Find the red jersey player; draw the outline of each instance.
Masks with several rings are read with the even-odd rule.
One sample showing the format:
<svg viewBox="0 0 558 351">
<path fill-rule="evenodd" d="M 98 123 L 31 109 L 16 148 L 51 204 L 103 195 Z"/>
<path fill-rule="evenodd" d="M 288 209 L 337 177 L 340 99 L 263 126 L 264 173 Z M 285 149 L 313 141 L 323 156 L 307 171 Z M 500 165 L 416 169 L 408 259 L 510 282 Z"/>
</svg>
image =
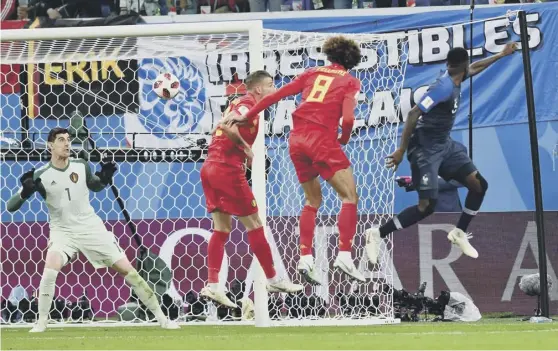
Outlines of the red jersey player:
<svg viewBox="0 0 558 351">
<path fill-rule="evenodd" d="M 230 308 L 237 307 L 218 286 L 218 277 L 224 254 L 224 246 L 231 229 L 231 215 L 237 216 L 247 230 L 248 241 L 251 248 L 261 265 L 268 280 L 268 292 L 296 292 L 302 290 L 302 286 L 283 279 L 276 277 L 271 250 L 265 236 L 264 229 L 258 215 L 258 208 L 250 187 L 246 179 L 244 165 L 246 158 L 250 162 L 252 158 L 251 146 L 256 139 L 259 119 L 257 113 L 249 119 L 249 123 L 243 126 L 228 126 L 221 124 L 215 130 L 208 151 L 208 156 L 201 169 L 201 180 L 206 202 L 207 210 L 211 213 L 214 231 L 209 241 L 208 250 L 208 284 L 199 294 Z M 247 89 L 246 95 L 231 102 L 225 114 L 229 118 L 234 117 L 246 112 L 265 96 L 275 91 L 274 83 L 270 74 L 265 71 L 256 71 L 248 76 L 245 82 Z"/>
<path fill-rule="evenodd" d="M 334 266 L 353 278 L 364 283 L 365 279 L 355 266 L 351 254 L 352 242 L 356 231 L 358 198 L 354 179 L 349 161 L 340 145 L 348 143 L 354 122 L 354 110 L 360 89 L 360 81 L 348 72 L 361 61 L 360 47 L 354 41 L 338 35 L 327 40 L 322 49 L 331 65 L 323 67 L 316 67 L 308 69 L 288 84 L 264 98 L 242 116 L 228 119 L 227 125 L 246 124 L 261 111 L 285 97 L 302 93 L 302 102 L 293 113 L 293 128 L 289 141 L 289 152 L 299 180 L 305 194 L 306 202 L 300 217 L 300 260 L 297 269 L 309 284 L 319 284 L 314 273 L 314 266 L 312 248 L 316 217 L 322 198 L 319 176 L 326 180 L 337 192 L 342 201 L 342 206 L 338 220 L 340 236 L 339 243 L 339 254 L 334 262 Z M 338 130 L 340 117 L 343 116 L 342 133 L 338 139 Z"/>
</svg>

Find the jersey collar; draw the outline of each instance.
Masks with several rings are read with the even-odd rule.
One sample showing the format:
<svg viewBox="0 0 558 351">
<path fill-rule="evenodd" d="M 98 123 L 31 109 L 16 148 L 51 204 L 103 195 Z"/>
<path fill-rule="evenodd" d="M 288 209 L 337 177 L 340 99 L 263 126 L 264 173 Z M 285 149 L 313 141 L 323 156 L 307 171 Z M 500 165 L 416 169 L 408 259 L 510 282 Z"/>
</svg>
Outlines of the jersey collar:
<svg viewBox="0 0 558 351">
<path fill-rule="evenodd" d="M 68 169 L 70 164 L 70 160 L 69 159 L 67 165 L 63 168 L 59 168 L 55 166 L 54 165 L 50 160 L 49 163 L 50 167 L 51 167 L 56 170 L 59 171 L 63 172 L 67 170 Z"/>
<path fill-rule="evenodd" d="M 346 70 L 345 67 L 344 67 L 340 64 L 336 63 L 332 63 L 330 66 L 336 69 L 343 70 L 345 71 Z"/>
</svg>

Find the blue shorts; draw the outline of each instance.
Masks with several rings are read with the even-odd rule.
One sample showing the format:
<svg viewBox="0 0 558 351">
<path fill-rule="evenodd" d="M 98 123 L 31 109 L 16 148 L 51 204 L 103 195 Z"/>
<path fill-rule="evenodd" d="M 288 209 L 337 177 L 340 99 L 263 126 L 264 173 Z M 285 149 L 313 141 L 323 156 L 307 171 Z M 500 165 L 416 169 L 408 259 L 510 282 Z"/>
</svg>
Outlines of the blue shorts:
<svg viewBox="0 0 558 351">
<path fill-rule="evenodd" d="M 412 138 L 407 153 L 411 168 L 413 184 L 419 194 L 420 199 L 437 199 L 438 195 L 438 175 L 448 181 L 453 179 L 461 182 L 470 174 L 478 170 L 468 155 L 467 150 L 464 145 L 451 139 L 442 143 L 423 144 L 417 141 L 417 138 Z"/>
</svg>

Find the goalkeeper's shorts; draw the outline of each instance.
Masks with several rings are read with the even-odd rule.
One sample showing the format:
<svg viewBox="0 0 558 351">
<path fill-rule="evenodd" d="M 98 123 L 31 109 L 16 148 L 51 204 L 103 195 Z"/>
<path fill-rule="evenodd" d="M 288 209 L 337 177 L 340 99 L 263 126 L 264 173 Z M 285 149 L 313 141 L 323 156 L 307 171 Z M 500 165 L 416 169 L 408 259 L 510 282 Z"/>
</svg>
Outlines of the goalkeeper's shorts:
<svg viewBox="0 0 558 351">
<path fill-rule="evenodd" d="M 116 238 L 113 233 L 106 231 L 95 231 L 90 233 L 82 234 L 69 233 L 58 231 L 52 231 L 49 238 L 48 251 L 54 251 L 62 254 L 66 263 L 75 258 L 80 251 L 96 269 L 106 267 L 110 267 L 119 260 L 126 257 L 125 253 L 118 243 Z"/>
<path fill-rule="evenodd" d="M 217 211 L 240 217 L 247 216 L 258 212 L 258 208 L 254 196 L 246 178 L 245 172 L 243 168 L 235 165 L 232 166 L 224 163 L 208 161 L 206 160 L 201 169 L 201 180 L 204 193 L 206 200 L 206 208 L 209 213 Z"/>
</svg>

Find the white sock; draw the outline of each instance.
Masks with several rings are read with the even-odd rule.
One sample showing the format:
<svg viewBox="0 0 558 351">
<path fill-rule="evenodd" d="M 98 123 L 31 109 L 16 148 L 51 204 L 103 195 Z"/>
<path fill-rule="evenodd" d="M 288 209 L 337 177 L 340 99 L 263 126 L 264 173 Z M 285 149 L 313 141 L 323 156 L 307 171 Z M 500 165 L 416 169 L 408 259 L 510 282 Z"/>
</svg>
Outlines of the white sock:
<svg viewBox="0 0 558 351">
<path fill-rule="evenodd" d="M 219 284 L 217 283 L 208 283 L 208 288 L 209 286 L 210 290 L 214 292 L 218 290 L 219 288 Z"/>
<path fill-rule="evenodd" d="M 38 321 L 45 324 L 48 320 L 51 307 L 54 296 L 56 280 L 57 276 L 59 272 L 53 269 L 44 268 L 43 274 L 41 280 L 39 290 L 38 308 L 39 316 Z"/>
<path fill-rule="evenodd" d="M 159 303 L 155 294 L 144 279 L 138 274 L 136 270 L 132 270 L 125 276 L 125 280 L 131 287 L 136 294 L 143 303 L 155 316 L 157 320 L 161 323 L 167 319 L 167 318 L 162 311 Z"/>
<path fill-rule="evenodd" d="M 338 256 L 340 258 L 344 260 L 347 260 L 352 261 L 352 256 L 350 251 L 339 251 Z"/>
<path fill-rule="evenodd" d="M 279 282 L 282 280 L 278 277 L 277 273 L 274 277 L 270 278 L 267 279 L 268 283 L 270 284 L 274 284 Z"/>
</svg>

